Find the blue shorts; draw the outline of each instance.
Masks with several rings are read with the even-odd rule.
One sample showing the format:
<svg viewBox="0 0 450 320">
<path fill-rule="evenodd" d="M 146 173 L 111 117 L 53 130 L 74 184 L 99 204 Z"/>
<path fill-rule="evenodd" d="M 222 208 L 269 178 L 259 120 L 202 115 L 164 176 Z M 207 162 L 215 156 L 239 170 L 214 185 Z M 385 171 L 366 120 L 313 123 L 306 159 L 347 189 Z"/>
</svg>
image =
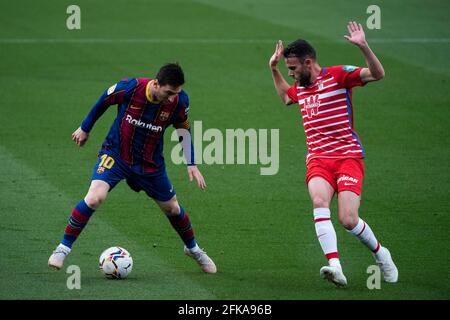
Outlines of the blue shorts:
<svg viewBox="0 0 450 320">
<path fill-rule="evenodd" d="M 165 170 L 163 170 L 157 174 L 147 175 L 139 174 L 135 172 L 120 159 L 105 153 L 101 153 L 96 164 L 93 169 L 92 180 L 100 180 L 109 184 L 111 191 L 121 180 L 125 179 L 130 188 L 136 192 L 145 191 L 149 197 L 159 201 L 167 201 L 176 195 L 175 191 L 169 179 Z"/>
</svg>

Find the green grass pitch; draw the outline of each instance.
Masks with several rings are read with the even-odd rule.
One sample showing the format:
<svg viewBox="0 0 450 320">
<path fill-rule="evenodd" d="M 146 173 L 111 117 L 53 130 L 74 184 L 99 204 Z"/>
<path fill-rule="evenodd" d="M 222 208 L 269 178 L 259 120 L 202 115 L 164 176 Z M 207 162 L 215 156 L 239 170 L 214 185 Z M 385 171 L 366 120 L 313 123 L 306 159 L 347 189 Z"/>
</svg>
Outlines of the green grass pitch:
<svg viewBox="0 0 450 320">
<path fill-rule="evenodd" d="M 450 8 L 448 1 L 380 1 L 220 0 L 49 1 L 16 0 L 0 2 L 0 271 L 0 299 L 284 299 L 449 299 L 450 153 L 449 128 L 450 31 L 447 14 Z M 183 255 L 181 242 L 165 217 L 145 195 L 132 192 L 125 183 L 119 184 L 95 215 L 74 246 L 65 266 L 78 265 L 81 269 L 81 290 L 69 290 L 66 286 L 68 275 L 65 269 L 58 272 L 47 269 L 48 256 L 60 240 L 72 207 L 85 195 L 97 153 L 116 111 L 110 110 L 97 123 L 86 146 L 80 149 L 69 138 L 103 91 L 122 77 L 151 77 L 164 62 L 179 61 L 185 70 L 187 81 L 185 87 L 191 99 L 191 121 L 202 120 L 204 128 L 280 129 L 280 167 L 277 175 L 261 177 L 258 165 L 201 165 L 208 187 L 204 192 L 188 181 L 185 167 L 170 162 L 170 128 L 166 135 L 166 157 L 169 176 L 176 188 L 179 201 L 189 213 L 199 242 L 215 260 L 219 270 L 216 275 L 204 275 L 195 263 Z M 274 90 L 268 64 L 278 38 L 287 43 L 300 37 L 310 40 L 317 50 L 321 66 L 341 64 L 364 65 L 364 59 L 357 48 L 345 42 L 346 22 L 353 19 L 365 25 L 367 8 L 372 3 L 381 7 L 381 30 L 366 30 L 369 43 L 386 68 L 386 79 L 354 90 L 355 127 L 365 147 L 366 170 L 360 214 L 370 224 L 380 241 L 390 249 L 400 271 L 399 283 L 392 285 L 382 283 L 381 289 L 368 290 L 366 268 L 374 262 L 367 250 L 337 223 L 336 206 L 332 208 L 342 263 L 349 283 L 347 289 L 338 289 L 319 278 L 319 269 L 325 262 L 314 232 L 311 206 L 304 181 L 305 143 L 298 108 L 282 106 Z M 97 267 L 98 257 L 103 250 L 112 245 L 121 245 L 132 253 L 135 263 L 130 277 L 122 282 L 104 279 Z M 67 7 L 75 3 L 81 7 L 81 30 L 66 29 Z"/>
</svg>

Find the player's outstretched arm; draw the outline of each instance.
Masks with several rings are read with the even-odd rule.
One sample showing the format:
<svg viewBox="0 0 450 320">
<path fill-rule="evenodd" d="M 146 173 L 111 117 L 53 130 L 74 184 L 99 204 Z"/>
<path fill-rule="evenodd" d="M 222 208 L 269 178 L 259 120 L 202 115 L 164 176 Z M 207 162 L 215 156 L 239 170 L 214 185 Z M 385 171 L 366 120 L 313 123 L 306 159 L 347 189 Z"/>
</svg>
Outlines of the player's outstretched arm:
<svg viewBox="0 0 450 320">
<path fill-rule="evenodd" d="M 206 183 L 204 178 L 199 170 L 196 165 L 190 165 L 186 167 L 188 172 L 190 182 L 192 182 L 194 177 L 196 179 L 198 186 L 202 190 L 206 188 Z"/>
<path fill-rule="evenodd" d="M 85 144 L 89 137 L 89 133 L 83 131 L 81 127 L 80 127 L 72 133 L 72 140 L 76 142 L 77 145 L 81 147 Z"/>
<path fill-rule="evenodd" d="M 379 80 L 383 78 L 385 74 L 384 69 L 381 63 L 373 52 L 370 48 L 366 40 L 364 31 L 362 25 L 357 23 L 353 21 L 348 23 L 347 28 L 349 34 L 344 36 L 349 42 L 359 47 L 361 50 L 366 60 L 367 68 L 362 68 L 360 75 L 362 81 L 365 82 L 375 81 Z"/>
<path fill-rule="evenodd" d="M 275 51 L 269 61 L 269 66 L 271 70 L 275 88 L 282 101 L 287 105 L 291 104 L 292 102 L 287 93 L 290 86 L 286 81 L 279 70 L 277 65 L 282 56 L 283 50 L 283 45 L 281 40 L 279 40 L 276 45 Z"/>
</svg>

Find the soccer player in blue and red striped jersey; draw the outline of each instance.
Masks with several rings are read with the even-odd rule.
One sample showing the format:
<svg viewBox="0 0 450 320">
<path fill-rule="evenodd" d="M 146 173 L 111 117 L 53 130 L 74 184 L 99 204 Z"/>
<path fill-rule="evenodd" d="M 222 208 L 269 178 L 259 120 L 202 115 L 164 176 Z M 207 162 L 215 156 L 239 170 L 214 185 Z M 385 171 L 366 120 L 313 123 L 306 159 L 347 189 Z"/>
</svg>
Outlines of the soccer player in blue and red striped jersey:
<svg viewBox="0 0 450 320">
<path fill-rule="evenodd" d="M 189 101 L 187 93 L 181 88 L 184 83 L 184 72 L 178 64 L 173 63 L 162 66 L 154 79 L 146 78 L 135 78 L 123 79 L 106 90 L 84 120 L 79 128 L 72 134 L 72 138 L 80 147 L 85 144 L 95 123 L 111 105 L 117 105 L 117 115 L 103 144 L 93 171 L 90 187 L 86 196 L 73 209 L 62 240 L 48 260 L 48 266 L 58 269 L 62 268 L 65 257 L 70 253 L 73 244 L 93 214 L 106 198 L 108 194 L 121 180 L 125 180 L 131 189 L 137 192 L 142 190 L 157 203 L 181 238 L 184 243 L 184 252 L 198 263 L 204 272 L 215 273 L 217 269 L 213 261 L 197 244 L 188 214 L 178 203 L 174 189 L 166 173 L 163 152 L 163 136 L 166 128 L 171 125 L 178 129 L 191 130 L 188 119 Z M 205 180 L 195 164 L 193 146 L 191 142 L 182 144 L 187 158 L 187 168 L 190 181 L 195 178 L 199 188 L 204 189 L 206 185 Z"/>
</svg>

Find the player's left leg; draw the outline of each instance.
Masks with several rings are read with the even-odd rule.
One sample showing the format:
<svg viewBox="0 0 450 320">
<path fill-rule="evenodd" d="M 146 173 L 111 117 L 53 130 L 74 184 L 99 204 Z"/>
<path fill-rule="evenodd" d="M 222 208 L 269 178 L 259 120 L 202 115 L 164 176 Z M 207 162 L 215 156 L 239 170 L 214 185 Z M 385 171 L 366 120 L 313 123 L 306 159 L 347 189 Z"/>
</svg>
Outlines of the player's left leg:
<svg viewBox="0 0 450 320">
<path fill-rule="evenodd" d="M 360 205 L 360 196 L 355 193 L 351 191 L 342 191 L 338 193 L 338 218 L 341 225 L 349 232 L 354 235 L 365 245 L 373 252 L 375 253 L 379 251 L 380 245 L 374 234 L 368 224 L 359 217 L 358 212 Z"/>
<path fill-rule="evenodd" d="M 175 194 L 170 200 L 166 201 L 162 201 L 154 200 L 159 206 L 162 211 L 166 216 L 170 222 L 173 227 L 177 232 L 187 248 L 191 249 L 197 246 L 193 229 L 188 215 L 185 211 L 179 204 L 177 200 Z"/>
<path fill-rule="evenodd" d="M 380 245 L 372 230 L 368 224 L 360 218 L 358 213 L 360 205 L 360 197 L 362 189 L 362 184 L 364 173 L 364 164 L 362 159 L 347 158 L 339 161 L 337 165 L 338 212 L 338 217 L 340 222 L 346 230 L 358 238 L 364 245 L 370 249 L 383 274 L 385 281 L 390 282 L 397 282 L 398 276 L 398 271 L 392 259 L 388 249 Z"/>
<path fill-rule="evenodd" d="M 363 219 L 359 218 L 358 212 L 360 205 L 360 196 L 352 191 L 342 191 L 338 193 L 338 213 L 339 221 L 347 231 L 357 237 L 372 253 L 383 274 L 385 281 L 390 282 L 397 282 L 398 276 L 398 272 L 396 267 L 387 248 L 381 246 L 374 233 L 370 227 Z"/>
<path fill-rule="evenodd" d="M 217 269 L 213 261 L 198 245 L 196 241 L 194 232 L 188 215 L 182 206 L 180 206 L 177 200 L 175 191 L 165 171 L 159 174 L 154 176 L 146 176 L 136 177 L 132 179 L 128 179 L 127 182 L 133 190 L 137 191 L 144 190 L 148 196 L 154 199 L 168 219 L 175 230 L 185 244 L 184 249 L 185 254 L 197 261 L 205 273 L 216 273 Z"/>
<path fill-rule="evenodd" d="M 156 202 L 167 217 L 171 224 L 185 244 L 184 251 L 186 255 L 193 258 L 200 266 L 205 273 L 216 273 L 217 269 L 212 259 L 207 255 L 205 251 L 200 248 L 196 242 L 194 232 L 188 215 L 185 211 L 184 208 L 179 205 L 175 195 L 168 201 L 160 201 L 155 199 Z"/>
</svg>

